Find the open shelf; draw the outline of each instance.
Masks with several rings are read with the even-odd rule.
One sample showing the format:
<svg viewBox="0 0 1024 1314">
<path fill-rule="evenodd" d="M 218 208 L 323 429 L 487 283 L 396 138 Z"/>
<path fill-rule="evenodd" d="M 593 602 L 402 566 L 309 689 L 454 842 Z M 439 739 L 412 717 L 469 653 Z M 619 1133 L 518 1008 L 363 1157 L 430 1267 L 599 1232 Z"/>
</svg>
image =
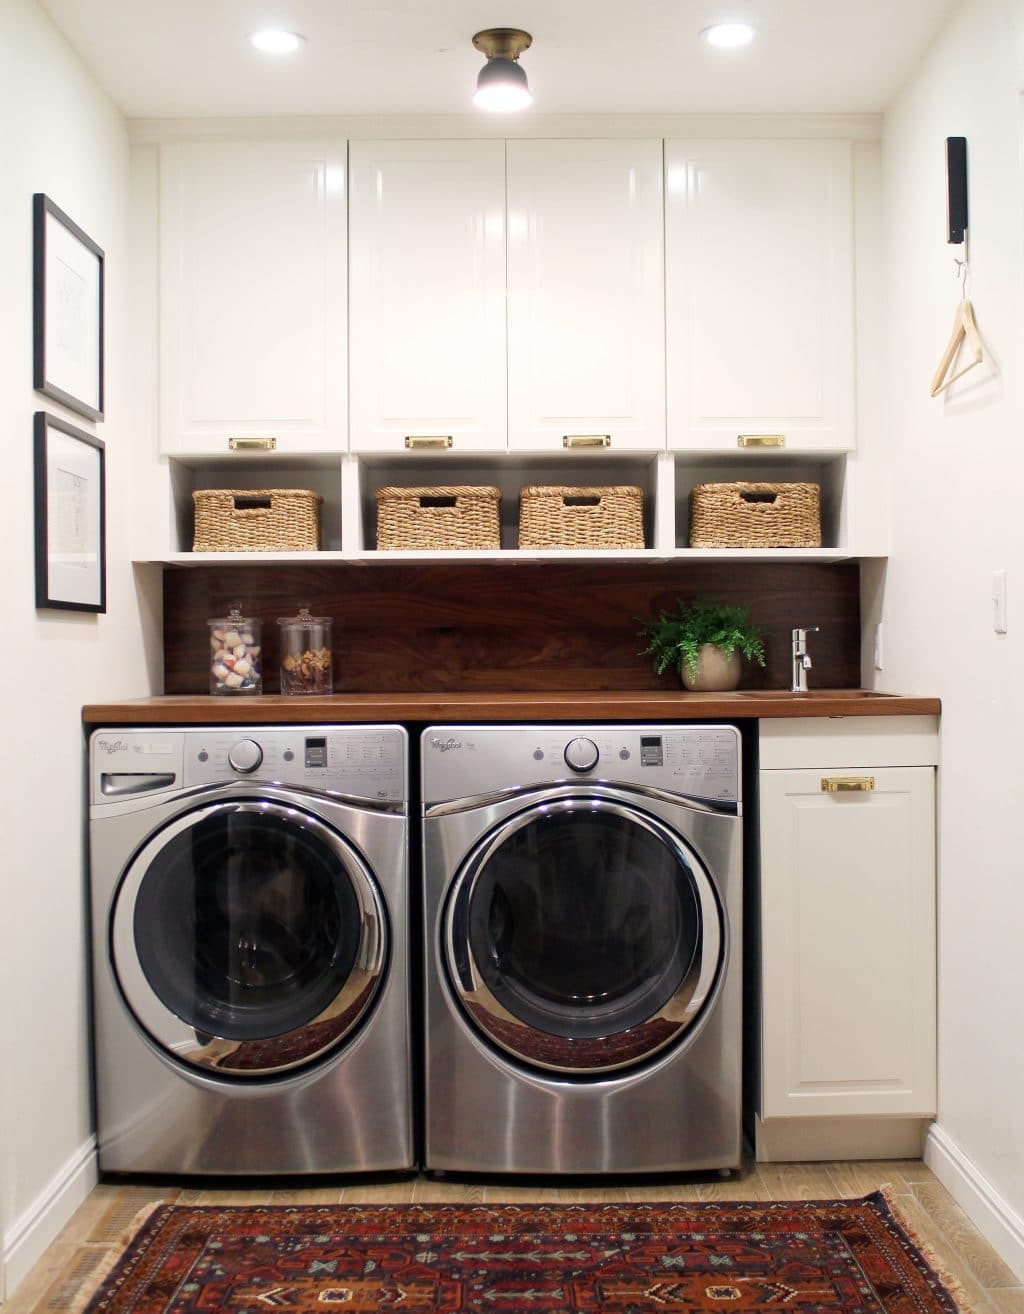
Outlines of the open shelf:
<svg viewBox="0 0 1024 1314">
<path fill-rule="evenodd" d="M 675 464 L 674 540 L 676 548 L 704 553 L 718 549 L 689 548 L 691 493 L 696 486 L 711 483 L 753 482 L 757 483 L 806 482 L 819 484 L 822 547 L 818 549 L 764 549 L 773 552 L 783 551 L 788 557 L 797 552 L 836 552 L 845 535 L 844 517 L 846 466 L 846 456 L 813 456 L 791 453 L 772 454 L 767 457 L 738 452 L 736 455 L 708 456 L 676 453 Z M 739 549 L 745 553 L 757 549 Z"/>
<path fill-rule="evenodd" d="M 197 489 L 222 489 L 299 488 L 313 490 L 324 498 L 321 510 L 321 540 L 323 551 L 298 554 L 254 554 L 265 560 L 275 556 L 323 558 L 324 553 L 339 552 L 342 546 L 341 458 L 335 455 L 301 457 L 262 453 L 237 453 L 229 455 L 170 459 L 168 463 L 171 499 L 172 556 L 190 556 L 194 532 L 194 506 L 192 494 Z M 208 560 L 226 555 L 233 559 L 245 554 L 202 553 L 197 555 Z"/>
<path fill-rule="evenodd" d="M 836 562 L 884 554 L 875 542 L 858 545 L 851 531 L 851 459 L 844 455 L 678 453 L 506 453 L 496 454 L 405 453 L 386 455 L 325 454 L 301 457 L 260 454 L 169 459 L 166 467 L 170 512 L 167 550 L 151 538 L 136 560 L 201 567 L 255 564 L 358 564 L 557 561 L 652 562 L 666 561 L 777 562 Z M 816 482 L 821 488 L 822 547 L 816 548 L 689 548 L 690 495 L 697 483 L 736 482 Z M 194 490 L 202 488 L 268 488 L 305 487 L 322 495 L 322 551 L 192 553 Z M 381 487 L 491 485 L 500 489 L 500 550 L 377 551 L 376 546 L 376 492 Z M 637 485 L 644 491 L 644 549 L 519 549 L 517 545 L 520 489 L 534 484 L 574 486 Z"/>
<path fill-rule="evenodd" d="M 534 485 L 600 486 L 617 485 L 639 485 L 644 495 L 644 543 L 650 549 L 655 539 L 654 510 L 656 503 L 658 453 L 591 453 L 568 452 L 552 454 L 508 453 L 496 458 L 427 454 L 360 457 L 359 465 L 360 550 L 376 554 L 376 491 L 383 487 L 444 486 L 448 485 L 491 486 L 500 489 L 500 538 L 502 552 L 521 557 L 518 542 L 519 499 L 522 488 Z M 394 559 L 397 553 L 390 551 L 381 555 Z M 465 551 L 443 555 L 465 557 Z M 433 552 L 421 555 L 433 557 Z"/>
</svg>

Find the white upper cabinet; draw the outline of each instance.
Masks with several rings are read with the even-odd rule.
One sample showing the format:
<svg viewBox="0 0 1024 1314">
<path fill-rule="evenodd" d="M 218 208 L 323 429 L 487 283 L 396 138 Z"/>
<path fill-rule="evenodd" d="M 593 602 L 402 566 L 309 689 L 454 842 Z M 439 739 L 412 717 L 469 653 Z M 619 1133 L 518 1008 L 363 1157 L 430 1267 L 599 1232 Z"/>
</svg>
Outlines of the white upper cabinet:
<svg viewBox="0 0 1024 1314">
<path fill-rule="evenodd" d="M 516 140 L 507 143 L 508 211 L 508 390 L 509 446 L 521 450 L 559 450 L 572 445 L 655 451 L 665 446 L 662 155 L 660 141 Z"/>
<path fill-rule="evenodd" d="M 351 449 L 374 452 L 437 447 L 457 452 L 506 449 L 506 371 L 505 146 L 503 141 L 383 141 L 350 144 Z"/>
<path fill-rule="evenodd" d="M 799 451 L 851 450 L 855 443 L 852 158 L 850 142 L 819 140 L 668 140 L 666 146 L 666 274 L 669 448 L 699 451 L 782 446 Z"/>
<path fill-rule="evenodd" d="M 212 454 L 253 447 L 288 452 L 342 451 L 347 447 L 347 313 L 345 142 L 176 143 L 160 148 L 160 337 L 161 449 L 170 454 Z"/>
</svg>

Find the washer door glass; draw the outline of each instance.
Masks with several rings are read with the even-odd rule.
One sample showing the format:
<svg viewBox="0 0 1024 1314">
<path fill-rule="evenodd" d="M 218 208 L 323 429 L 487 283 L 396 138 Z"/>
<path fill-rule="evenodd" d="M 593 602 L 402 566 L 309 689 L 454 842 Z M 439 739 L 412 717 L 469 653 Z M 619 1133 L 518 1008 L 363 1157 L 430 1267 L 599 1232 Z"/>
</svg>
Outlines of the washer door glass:
<svg viewBox="0 0 1024 1314">
<path fill-rule="evenodd" d="M 693 1029 L 718 977 L 725 948 L 724 924 L 714 887 L 698 858 L 659 820 L 639 810 L 597 798 L 577 797 L 537 806 L 501 825 L 478 845 L 456 877 L 446 910 L 445 949 L 450 979 L 471 1021 L 504 1051 L 529 1064 L 558 1072 L 595 1075 L 641 1063 Z"/>
<path fill-rule="evenodd" d="M 148 1033 L 174 1057 L 197 1067 L 240 1076 L 257 1076 L 294 1069 L 336 1047 L 357 1026 L 372 1001 L 382 977 L 386 945 L 385 917 L 376 884 L 356 850 L 320 820 L 296 808 L 264 800 L 216 803 L 185 815 L 156 835 L 134 860 L 119 889 L 112 922 L 112 957 L 126 1001 Z"/>
</svg>

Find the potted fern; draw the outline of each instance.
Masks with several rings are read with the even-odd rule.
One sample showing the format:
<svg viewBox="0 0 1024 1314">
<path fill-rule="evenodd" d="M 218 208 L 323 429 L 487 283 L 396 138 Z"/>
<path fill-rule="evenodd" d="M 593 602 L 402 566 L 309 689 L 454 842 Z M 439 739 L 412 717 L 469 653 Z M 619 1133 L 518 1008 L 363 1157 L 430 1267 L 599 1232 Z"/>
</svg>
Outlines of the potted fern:
<svg viewBox="0 0 1024 1314">
<path fill-rule="evenodd" d="M 716 691 L 734 689 L 738 686 L 741 670 L 741 656 L 765 666 L 765 658 L 762 635 L 758 627 L 749 622 L 746 608 L 695 600 L 688 604 L 677 598 L 675 611 L 660 611 L 656 619 L 644 623 L 639 634 L 649 642 L 639 655 L 651 655 L 657 675 L 670 668 L 678 669 L 684 686 L 691 691 Z"/>
</svg>

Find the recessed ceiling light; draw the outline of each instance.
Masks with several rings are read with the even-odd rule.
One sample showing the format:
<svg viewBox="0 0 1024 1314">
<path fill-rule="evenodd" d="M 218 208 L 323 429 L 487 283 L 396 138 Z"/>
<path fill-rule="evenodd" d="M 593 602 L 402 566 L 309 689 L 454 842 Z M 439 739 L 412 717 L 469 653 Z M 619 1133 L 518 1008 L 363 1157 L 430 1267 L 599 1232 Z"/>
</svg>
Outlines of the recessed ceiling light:
<svg viewBox="0 0 1024 1314">
<path fill-rule="evenodd" d="M 755 33 L 753 27 L 743 22 L 726 22 L 713 25 L 702 30 L 701 35 L 708 43 L 718 48 L 736 48 L 749 44 L 753 39 Z"/>
<path fill-rule="evenodd" d="M 284 55 L 296 52 L 304 42 L 304 38 L 299 34 L 293 32 L 277 29 L 264 29 L 251 34 L 249 39 L 252 45 L 260 52 L 275 55 Z"/>
</svg>

